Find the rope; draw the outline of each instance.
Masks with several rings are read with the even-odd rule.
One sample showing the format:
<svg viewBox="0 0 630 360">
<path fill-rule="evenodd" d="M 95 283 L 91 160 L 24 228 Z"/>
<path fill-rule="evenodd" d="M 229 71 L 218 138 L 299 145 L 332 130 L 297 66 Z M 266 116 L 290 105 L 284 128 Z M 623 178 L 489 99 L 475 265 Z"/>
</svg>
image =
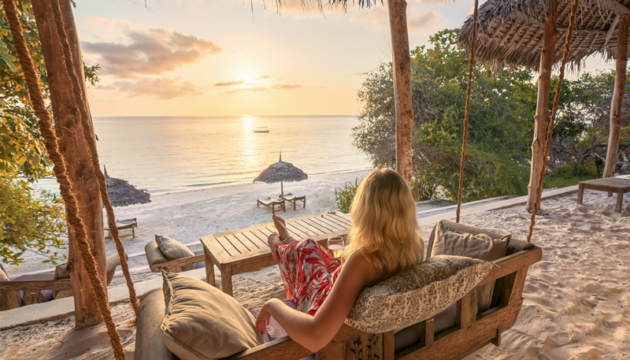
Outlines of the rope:
<svg viewBox="0 0 630 360">
<path fill-rule="evenodd" d="M 100 168 L 97 150 L 95 141 L 91 127 L 88 121 L 89 117 L 85 100 L 83 98 L 79 80 L 75 70 L 72 53 L 69 44 L 62 19 L 58 0 L 52 0 L 51 4 L 57 32 L 63 51 L 63 58 L 66 70 L 72 82 L 72 91 L 74 98 L 76 107 L 79 108 L 83 135 L 88 145 L 88 152 L 92 161 L 93 171 L 98 180 L 102 200 L 106 209 L 109 227 L 111 233 L 114 239 L 121 263 L 121 267 L 129 290 L 131 304 L 137 318 L 139 309 L 135 289 L 130 274 L 124 248 L 120 239 L 116 225 L 114 212 L 107 194 L 107 190 L 106 179 Z"/>
<path fill-rule="evenodd" d="M 572 5 L 569 24 L 566 37 L 561 66 L 554 98 L 551 116 L 547 131 L 542 168 L 538 179 L 538 184 L 533 211 L 532 212 L 527 241 L 530 244 L 535 224 L 535 218 L 539 208 L 541 200 L 542 191 L 544 176 L 544 171 L 547 166 L 547 159 L 549 155 L 552 137 L 555 123 L 556 115 L 560 98 L 562 85 L 564 77 L 565 66 L 569 55 L 572 34 L 575 22 L 576 14 L 578 6 L 578 0 L 574 0 Z"/>
<path fill-rule="evenodd" d="M 458 191 L 456 217 L 456 222 L 459 223 L 460 219 L 460 214 L 462 199 L 464 170 L 466 151 L 468 130 L 469 126 L 470 101 L 471 95 L 472 79 L 474 64 L 474 60 L 478 12 L 478 0 L 475 0 L 475 5 L 473 19 L 471 47 L 471 53 L 469 61 L 469 68 L 467 88 L 465 114 L 463 134 L 462 153 L 460 164 L 460 167 Z"/>
<path fill-rule="evenodd" d="M 126 359 L 120 336 L 112 319 L 105 290 L 97 271 L 96 262 L 91 253 L 84 224 L 80 215 L 80 211 L 66 168 L 65 162 L 58 149 L 58 140 L 53 130 L 51 118 L 46 107 L 32 59 L 28 50 L 14 0 L 2 0 L 4 8 L 20 64 L 24 73 L 28 91 L 35 113 L 39 119 L 40 131 L 45 140 L 45 145 L 50 159 L 53 163 L 53 170 L 60 186 L 60 191 L 65 204 L 69 223 L 75 232 L 79 251 L 100 311 L 105 321 L 116 359 L 121 360 Z"/>
</svg>

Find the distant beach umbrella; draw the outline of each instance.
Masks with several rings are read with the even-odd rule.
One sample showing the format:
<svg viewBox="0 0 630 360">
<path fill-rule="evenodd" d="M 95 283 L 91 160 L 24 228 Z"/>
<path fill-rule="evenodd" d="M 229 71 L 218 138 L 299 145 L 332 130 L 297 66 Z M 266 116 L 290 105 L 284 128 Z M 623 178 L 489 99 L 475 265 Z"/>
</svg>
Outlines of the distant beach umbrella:
<svg viewBox="0 0 630 360">
<path fill-rule="evenodd" d="M 283 187 L 283 181 L 291 182 L 300 181 L 308 179 L 308 175 L 301 170 L 290 163 L 282 161 L 280 152 L 279 162 L 273 164 L 258 175 L 253 181 L 254 182 L 274 183 L 281 182 L 281 197 L 284 198 Z"/>
<path fill-rule="evenodd" d="M 149 193 L 143 190 L 138 189 L 134 186 L 128 183 L 128 181 L 116 178 L 109 177 L 106 169 L 104 166 L 104 174 L 106 178 L 107 192 L 111 203 L 113 207 L 118 207 L 139 204 L 150 203 L 151 201 Z"/>
</svg>

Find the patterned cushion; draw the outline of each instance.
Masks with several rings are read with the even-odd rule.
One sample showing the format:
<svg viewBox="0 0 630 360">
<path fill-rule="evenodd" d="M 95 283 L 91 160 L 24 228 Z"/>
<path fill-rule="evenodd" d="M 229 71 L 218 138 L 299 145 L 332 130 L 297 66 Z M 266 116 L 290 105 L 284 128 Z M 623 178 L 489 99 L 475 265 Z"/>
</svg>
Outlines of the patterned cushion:
<svg viewBox="0 0 630 360">
<path fill-rule="evenodd" d="M 399 330 L 422 321 L 440 312 L 461 298 L 483 280 L 493 267 L 493 263 L 481 260 L 458 256 L 439 255 L 430 258 L 414 268 L 393 276 L 382 282 L 372 287 L 364 289 L 358 298 L 346 321 L 348 325 L 365 332 L 376 333 Z"/>
</svg>

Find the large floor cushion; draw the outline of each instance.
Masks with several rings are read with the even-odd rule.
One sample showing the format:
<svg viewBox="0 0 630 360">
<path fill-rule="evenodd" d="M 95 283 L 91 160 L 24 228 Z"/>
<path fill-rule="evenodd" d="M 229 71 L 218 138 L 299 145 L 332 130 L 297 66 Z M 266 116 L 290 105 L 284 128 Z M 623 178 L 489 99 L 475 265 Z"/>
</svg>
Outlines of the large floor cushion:
<svg viewBox="0 0 630 360">
<path fill-rule="evenodd" d="M 168 349 L 182 360 L 211 360 L 223 358 L 264 343 L 263 336 L 255 329 L 255 319 L 251 313 L 230 296 L 201 280 L 183 275 L 163 272 L 164 283 L 163 287 L 166 309 L 165 316 L 160 328 L 162 332 L 162 338 Z"/>
<path fill-rule="evenodd" d="M 511 236 L 509 235 L 504 236 L 492 233 L 482 233 L 474 234 L 462 231 L 463 230 L 458 224 L 447 221 L 440 221 L 436 226 L 433 247 L 431 250 L 431 256 L 440 255 L 450 255 L 465 256 L 488 261 L 493 261 L 502 258 L 506 255 Z M 477 292 L 477 305 L 479 313 L 491 309 L 491 307 L 495 283 L 494 281 L 480 287 Z"/>
<path fill-rule="evenodd" d="M 440 255 L 430 258 L 410 270 L 397 274 L 374 286 L 364 289 L 359 296 L 346 321 L 348 325 L 368 333 L 379 333 L 399 330 L 420 322 L 440 312 L 461 298 L 485 278 L 493 266 L 491 262 L 466 257 Z"/>
</svg>

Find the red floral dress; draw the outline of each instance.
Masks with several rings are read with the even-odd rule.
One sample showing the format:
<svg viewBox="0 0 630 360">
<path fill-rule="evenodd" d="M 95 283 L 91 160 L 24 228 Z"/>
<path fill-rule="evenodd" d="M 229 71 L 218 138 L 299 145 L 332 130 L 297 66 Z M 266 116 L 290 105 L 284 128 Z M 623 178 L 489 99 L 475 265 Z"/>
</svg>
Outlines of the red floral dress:
<svg viewBox="0 0 630 360">
<path fill-rule="evenodd" d="M 297 310 L 312 315 L 316 313 L 330 292 L 342 268 L 335 263 L 333 257 L 327 250 L 312 239 L 300 241 L 294 241 L 287 244 L 280 242 L 276 248 L 276 253 L 280 270 L 285 286 L 287 296 L 294 304 Z"/>
</svg>

